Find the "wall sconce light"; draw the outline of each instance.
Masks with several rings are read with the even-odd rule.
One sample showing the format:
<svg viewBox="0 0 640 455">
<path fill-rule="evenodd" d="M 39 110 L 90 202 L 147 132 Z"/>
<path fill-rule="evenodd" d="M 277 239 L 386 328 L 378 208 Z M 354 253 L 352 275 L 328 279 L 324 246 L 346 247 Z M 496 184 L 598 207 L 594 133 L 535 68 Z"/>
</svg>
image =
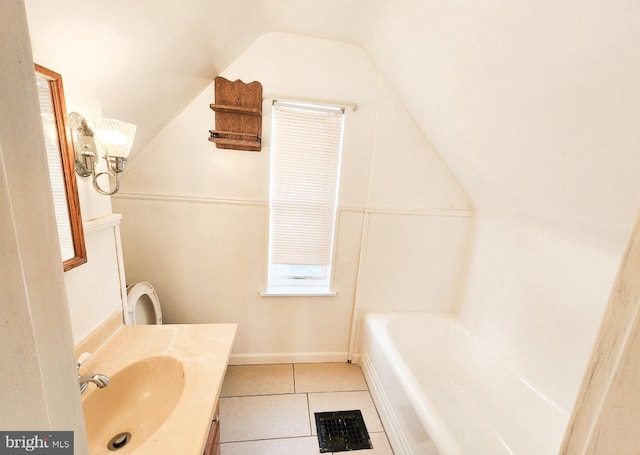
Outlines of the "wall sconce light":
<svg viewBox="0 0 640 455">
<path fill-rule="evenodd" d="M 94 130 L 90 127 L 86 119 L 80 114 L 73 112 L 69 115 L 69 125 L 71 129 L 75 160 L 75 169 L 77 174 L 83 177 L 93 176 L 93 183 L 96 191 L 104 195 L 114 195 L 119 189 L 119 174 L 123 172 L 132 145 L 136 130 L 135 125 L 117 120 L 109 119 L 97 119 L 93 121 Z M 100 156 L 95 139 L 96 134 L 105 151 L 102 156 L 107 164 L 107 171 L 96 173 L 96 167 Z M 115 180 L 115 189 L 108 191 L 104 190 L 99 186 L 98 179 L 102 174 Z"/>
</svg>

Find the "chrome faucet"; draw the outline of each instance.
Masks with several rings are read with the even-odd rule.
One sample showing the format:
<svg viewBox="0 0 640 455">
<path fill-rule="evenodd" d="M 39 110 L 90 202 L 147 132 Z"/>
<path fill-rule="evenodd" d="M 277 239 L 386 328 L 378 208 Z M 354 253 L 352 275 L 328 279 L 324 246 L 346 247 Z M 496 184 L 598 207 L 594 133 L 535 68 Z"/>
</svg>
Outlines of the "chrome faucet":
<svg viewBox="0 0 640 455">
<path fill-rule="evenodd" d="M 107 386 L 110 381 L 109 377 L 103 374 L 91 374 L 83 376 L 80 375 L 79 370 L 82 364 L 89 358 L 90 354 L 88 353 L 83 353 L 77 361 L 76 364 L 76 369 L 78 374 L 78 378 L 80 389 L 81 394 L 85 391 L 89 384 L 90 383 L 94 383 L 99 388 L 103 388 Z"/>
<path fill-rule="evenodd" d="M 80 393 L 82 394 L 86 389 L 90 383 L 94 383 L 99 388 L 104 388 L 109 384 L 110 380 L 106 375 L 102 374 L 89 374 L 91 375 L 82 376 L 78 375 L 78 378 L 80 386 Z"/>
</svg>

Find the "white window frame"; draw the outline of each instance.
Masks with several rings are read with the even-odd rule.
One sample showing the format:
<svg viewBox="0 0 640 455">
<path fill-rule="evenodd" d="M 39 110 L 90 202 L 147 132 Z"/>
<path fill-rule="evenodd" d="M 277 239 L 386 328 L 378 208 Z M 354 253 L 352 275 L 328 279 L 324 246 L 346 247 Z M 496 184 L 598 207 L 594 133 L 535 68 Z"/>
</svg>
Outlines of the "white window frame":
<svg viewBox="0 0 640 455">
<path fill-rule="evenodd" d="M 272 111 L 270 174 L 268 254 L 267 272 L 267 290 L 260 293 L 265 296 L 319 296 L 336 295 L 331 289 L 335 244 L 337 215 L 344 133 L 345 113 L 344 107 L 324 104 L 284 100 L 274 100 Z M 273 210 L 274 196 L 274 178 L 275 160 L 280 158 L 274 148 L 277 143 L 278 125 L 276 119 L 276 111 L 278 107 L 288 109 L 292 111 L 299 110 L 308 114 L 314 113 L 322 113 L 339 116 L 339 132 L 337 138 L 336 156 L 328 159 L 335 159 L 335 179 L 335 196 L 332 201 L 331 214 L 330 240 L 327 251 L 326 241 L 322 250 L 328 253 L 328 264 L 295 264 L 291 265 L 283 264 L 272 264 L 274 244 L 272 237 Z"/>
</svg>

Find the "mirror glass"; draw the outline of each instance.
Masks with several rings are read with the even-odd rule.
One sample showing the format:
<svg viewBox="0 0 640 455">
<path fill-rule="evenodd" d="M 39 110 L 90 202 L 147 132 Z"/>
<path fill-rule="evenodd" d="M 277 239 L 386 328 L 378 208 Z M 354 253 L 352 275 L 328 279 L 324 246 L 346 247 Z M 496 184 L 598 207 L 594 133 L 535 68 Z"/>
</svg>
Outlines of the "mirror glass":
<svg viewBox="0 0 640 455">
<path fill-rule="evenodd" d="M 49 170 L 54 203 L 56 220 L 64 270 L 66 271 L 87 262 L 83 228 L 73 162 L 73 153 L 69 143 L 64 96 L 61 75 L 36 64 L 35 68 L 37 88 L 40 105 Z"/>
</svg>

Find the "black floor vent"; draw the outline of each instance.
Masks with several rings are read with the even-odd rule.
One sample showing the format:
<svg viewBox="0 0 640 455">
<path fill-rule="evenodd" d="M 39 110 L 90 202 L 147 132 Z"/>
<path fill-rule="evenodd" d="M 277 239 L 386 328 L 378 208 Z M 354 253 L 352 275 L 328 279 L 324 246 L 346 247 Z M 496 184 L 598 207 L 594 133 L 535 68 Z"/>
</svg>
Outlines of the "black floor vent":
<svg viewBox="0 0 640 455">
<path fill-rule="evenodd" d="M 315 413 L 315 417 L 320 450 L 321 453 L 330 452 L 336 452 L 367 449 L 372 449 L 372 445 L 360 410 L 355 410 L 351 411 L 344 411 Z"/>
</svg>

